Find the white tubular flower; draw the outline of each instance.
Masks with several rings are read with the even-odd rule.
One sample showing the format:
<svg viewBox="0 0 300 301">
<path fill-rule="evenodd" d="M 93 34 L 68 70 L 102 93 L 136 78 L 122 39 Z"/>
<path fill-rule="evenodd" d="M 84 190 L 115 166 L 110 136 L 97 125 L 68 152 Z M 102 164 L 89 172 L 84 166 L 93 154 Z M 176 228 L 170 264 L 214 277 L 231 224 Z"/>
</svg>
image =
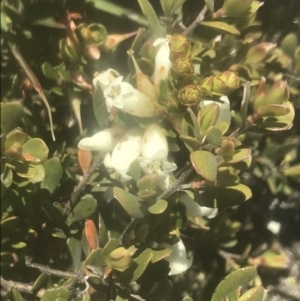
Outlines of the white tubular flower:
<svg viewBox="0 0 300 301">
<path fill-rule="evenodd" d="M 132 128 L 128 130 L 128 131 L 116 145 L 112 153 L 111 159 L 110 166 L 116 170 L 120 176 L 120 180 L 125 182 L 131 179 L 131 178 L 127 173 L 132 162 L 138 158 L 140 154 L 140 149 L 143 130 L 137 127 L 136 128 Z M 108 157 L 106 162 L 109 162 Z"/>
<path fill-rule="evenodd" d="M 154 87 L 158 87 L 160 80 L 163 80 L 167 78 L 170 68 L 171 70 L 172 64 L 169 58 L 170 50 L 168 43 L 169 44 L 168 40 L 164 38 L 160 38 L 156 40 L 155 40 L 153 44 L 154 47 L 158 47 L 158 48 L 155 59 L 155 67 L 153 77 Z"/>
<path fill-rule="evenodd" d="M 101 88 L 103 92 L 112 82 L 119 74 L 116 70 L 110 68 L 110 69 L 107 70 L 103 72 L 96 76 L 93 80 L 93 85 L 95 88 L 96 89 Z"/>
<path fill-rule="evenodd" d="M 155 173 L 158 177 L 158 184 L 162 190 L 168 189 L 169 184 L 169 173 L 177 169 L 176 163 L 167 162 L 168 150 L 169 152 L 167 140 L 165 136 L 161 127 L 157 124 L 153 124 L 146 129 L 143 136 L 141 143 L 141 154 L 142 156 L 138 159 L 141 167 L 146 174 L 150 174 Z"/>
<path fill-rule="evenodd" d="M 186 207 L 186 215 L 187 217 L 196 218 L 204 217 L 211 218 L 215 217 L 218 212 L 218 208 L 211 208 L 203 206 L 201 206 L 196 202 L 186 193 L 185 193 L 180 196 L 179 201 L 181 203 Z"/>
<path fill-rule="evenodd" d="M 216 103 L 219 107 L 220 111 L 218 119 L 216 123 L 225 122 L 229 124 L 231 123 L 231 117 L 230 104 L 229 100 L 227 96 L 221 96 L 219 99 L 219 101 L 207 100 L 202 101 L 201 104 L 202 105 L 205 107 L 211 104 L 212 103 Z"/>
<path fill-rule="evenodd" d="M 123 81 L 123 77 L 121 76 L 114 79 L 111 83 L 104 91 L 104 96 L 106 99 L 106 103 L 108 112 L 110 112 L 112 106 L 114 106 L 125 112 L 135 116 L 142 117 L 151 117 L 155 115 L 156 109 L 155 105 L 152 100 L 143 93 L 138 90 L 133 88 L 129 83 Z"/>
<path fill-rule="evenodd" d="M 187 258 L 186 250 L 184 244 L 182 240 L 179 241 L 179 242 L 173 245 L 169 245 L 167 244 L 165 245 L 166 247 L 171 249 L 172 253 L 166 258 L 165 258 L 169 263 L 170 270 L 169 274 L 170 276 L 179 274 L 184 272 L 191 267 L 193 260 L 193 258 Z"/>
<path fill-rule="evenodd" d="M 106 129 L 97 133 L 91 137 L 87 137 L 79 141 L 78 148 L 85 150 L 111 152 L 115 146 L 125 133 L 126 129 L 119 127 L 111 127 L 113 128 Z"/>
</svg>

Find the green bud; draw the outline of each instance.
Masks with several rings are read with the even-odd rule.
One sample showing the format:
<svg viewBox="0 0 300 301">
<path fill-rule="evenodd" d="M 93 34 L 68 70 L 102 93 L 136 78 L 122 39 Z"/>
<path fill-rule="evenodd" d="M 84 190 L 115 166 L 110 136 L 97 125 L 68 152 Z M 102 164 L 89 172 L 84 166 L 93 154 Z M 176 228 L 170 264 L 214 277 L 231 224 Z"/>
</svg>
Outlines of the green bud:
<svg viewBox="0 0 300 301">
<path fill-rule="evenodd" d="M 178 94 L 178 98 L 181 104 L 185 106 L 191 106 L 199 104 L 201 100 L 202 95 L 201 91 L 197 86 L 193 85 L 189 85 L 179 90 Z"/>
<path fill-rule="evenodd" d="M 85 45 L 94 45 L 98 46 L 104 44 L 106 41 L 107 37 L 107 33 L 106 29 L 103 25 L 95 23 L 93 23 L 88 26 L 83 23 L 79 25 L 77 29 L 78 29 L 79 36 L 83 41 Z"/>
<path fill-rule="evenodd" d="M 172 71 L 179 77 L 185 77 L 192 74 L 194 70 L 194 67 L 191 59 L 187 57 L 181 56 L 176 59 L 172 67 Z"/>
<path fill-rule="evenodd" d="M 263 77 L 262 77 L 258 85 L 255 96 L 254 97 L 254 111 L 255 111 L 259 108 L 265 105 L 264 102 L 264 100 L 266 96 L 266 79 Z"/>
<path fill-rule="evenodd" d="M 211 76 L 207 78 L 203 81 L 200 88 L 208 91 L 211 92 L 216 95 L 225 95 L 239 88 L 240 86 L 240 80 L 236 72 L 226 71 L 216 76 Z"/>
<path fill-rule="evenodd" d="M 185 35 L 179 34 L 175 34 L 171 36 L 170 36 L 169 40 L 170 56 L 170 60 L 174 60 L 180 56 L 191 57 L 192 50 L 191 43 L 187 38 Z"/>
</svg>

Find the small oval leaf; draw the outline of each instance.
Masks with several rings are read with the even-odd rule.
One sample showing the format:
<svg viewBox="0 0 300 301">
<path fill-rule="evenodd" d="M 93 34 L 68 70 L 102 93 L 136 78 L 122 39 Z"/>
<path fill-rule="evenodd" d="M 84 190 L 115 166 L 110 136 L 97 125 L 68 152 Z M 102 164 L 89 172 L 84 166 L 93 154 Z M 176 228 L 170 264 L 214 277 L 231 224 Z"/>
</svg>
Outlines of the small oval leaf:
<svg viewBox="0 0 300 301">
<path fill-rule="evenodd" d="M 207 151 L 196 151 L 190 154 L 190 158 L 194 168 L 195 168 L 196 172 L 204 178 L 210 181 L 214 181 L 216 179 L 217 175 L 217 161 L 215 155 Z"/>
</svg>

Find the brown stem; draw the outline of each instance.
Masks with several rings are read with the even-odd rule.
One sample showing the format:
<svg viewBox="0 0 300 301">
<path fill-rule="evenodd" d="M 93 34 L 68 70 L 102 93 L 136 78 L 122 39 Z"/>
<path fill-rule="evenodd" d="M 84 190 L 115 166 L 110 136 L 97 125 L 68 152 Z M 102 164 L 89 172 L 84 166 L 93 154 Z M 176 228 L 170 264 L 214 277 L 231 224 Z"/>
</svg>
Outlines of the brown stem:
<svg viewBox="0 0 300 301">
<path fill-rule="evenodd" d="M 17 289 L 18 291 L 22 293 L 33 294 L 32 290 L 33 286 L 29 284 L 19 282 L 10 280 L 5 280 L 1 275 L 0 279 L 2 288 L 7 292 L 8 292 L 13 288 Z M 36 296 L 40 297 L 44 294 L 45 290 L 44 289 L 40 289 L 36 294 Z"/>
<path fill-rule="evenodd" d="M 65 208 L 64 213 L 66 215 L 68 215 L 73 207 L 77 204 L 77 200 L 79 196 L 83 190 L 85 186 L 89 180 L 91 176 L 96 169 L 97 167 L 100 163 L 103 157 L 103 153 L 101 152 L 99 152 L 93 162 L 89 169 L 83 176 L 80 182 L 76 187 L 70 198 L 70 199 Z"/>
<path fill-rule="evenodd" d="M 77 274 L 75 273 L 62 271 L 50 268 L 47 266 L 41 264 L 33 263 L 27 260 L 26 262 L 26 266 L 32 268 L 38 269 L 41 272 L 55 276 L 67 279 L 69 278 L 73 278 L 77 276 Z"/>
<path fill-rule="evenodd" d="M 182 33 L 187 36 L 189 34 L 195 29 L 204 18 L 207 11 L 208 10 L 207 5 L 205 5 L 194 21 L 193 20 L 192 24 Z"/>
<path fill-rule="evenodd" d="M 182 173 L 180 176 L 172 186 L 166 190 L 160 195 L 156 198 L 159 199 L 165 199 L 175 192 L 176 191 L 180 189 L 180 187 L 184 182 L 187 178 L 194 170 L 193 166 L 190 166 L 188 163 L 186 170 L 182 172 Z"/>
</svg>

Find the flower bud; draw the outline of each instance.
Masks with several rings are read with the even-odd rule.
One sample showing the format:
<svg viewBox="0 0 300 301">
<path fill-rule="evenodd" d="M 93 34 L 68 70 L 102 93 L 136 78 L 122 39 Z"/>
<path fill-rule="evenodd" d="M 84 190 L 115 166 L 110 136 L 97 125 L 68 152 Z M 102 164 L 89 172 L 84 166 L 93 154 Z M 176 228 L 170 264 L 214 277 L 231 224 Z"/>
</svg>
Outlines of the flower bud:
<svg viewBox="0 0 300 301">
<path fill-rule="evenodd" d="M 194 70 L 194 66 L 192 61 L 190 58 L 183 56 L 181 56 L 176 59 L 172 67 L 172 71 L 179 77 L 185 77 L 192 74 Z"/>
<path fill-rule="evenodd" d="M 185 35 L 179 34 L 173 34 L 169 39 L 170 55 L 170 59 L 173 61 L 180 56 L 191 57 L 192 50 L 191 43 L 187 38 Z"/>
<path fill-rule="evenodd" d="M 101 54 L 99 48 L 95 45 L 87 45 L 84 52 L 85 52 L 86 57 L 92 60 L 96 60 L 100 59 Z"/>
<path fill-rule="evenodd" d="M 107 39 L 103 47 L 106 50 L 112 50 L 116 48 L 120 43 L 129 38 L 137 34 L 138 31 L 134 31 L 134 32 L 122 34 L 112 34 L 107 36 Z"/>
<path fill-rule="evenodd" d="M 203 83 L 201 84 L 201 88 L 209 91 L 216 95 L 221 95 L 228 94 L 233 91 L 239 88 L 240 86 L 240 80 L 238 76 L 235 72 L 227 71 L 226 71 L 216 76 L 211 76 L 205 79 Z"/>
<path fill-rule="evenodd" d="M 182 104 L 185 106 L 191 106 L 199 104 L 201 100 L 202 95 L 201 91 L 197 86 L 193 85 L 189 85 L 179 90 L 178 94 L 178 98 L 181 104 Z"/>
</svg>

